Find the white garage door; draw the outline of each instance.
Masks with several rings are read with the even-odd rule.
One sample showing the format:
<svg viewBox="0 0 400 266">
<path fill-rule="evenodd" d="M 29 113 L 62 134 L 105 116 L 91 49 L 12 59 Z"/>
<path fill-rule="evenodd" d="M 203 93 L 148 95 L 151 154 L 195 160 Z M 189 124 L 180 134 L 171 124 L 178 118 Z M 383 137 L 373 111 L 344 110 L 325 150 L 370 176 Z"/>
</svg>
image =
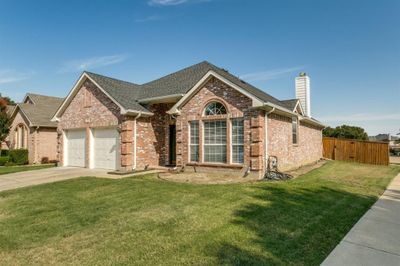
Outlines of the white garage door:
<svg viewBox="0 0 400 266">
<path fill-rule="evenodd" d="M 66 131 L 66 153 L 67 151 L 66 158 L 67 158 L 66 163 L 67 166 L 71 166 L 84 167 L 85 165 L 85 130 L 70 130 Z"/>
<path fill-rule="evenodd" d="M 116 129 L 112 128 L 113 129 L 94 129 L 93 132 L 93 154 L 93 164 L 94 168 L 113 169 L 113 170 L 117 169 L 117 157 L 119 144 L 119 135 Z"/>
</svg>

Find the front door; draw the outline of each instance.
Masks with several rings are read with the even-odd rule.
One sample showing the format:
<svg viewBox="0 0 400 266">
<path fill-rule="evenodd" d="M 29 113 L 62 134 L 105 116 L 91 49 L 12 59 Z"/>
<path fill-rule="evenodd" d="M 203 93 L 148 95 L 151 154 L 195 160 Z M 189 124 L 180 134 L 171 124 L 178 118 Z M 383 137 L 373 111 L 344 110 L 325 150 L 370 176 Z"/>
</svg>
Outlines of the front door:
<svg viewBox="0 0 400 266">
<path fill-rule="evenodd" d="M 176 125 L 169 125 L 169 164 L 171 165 L 175 165 L 176 163 Z"/>
</svg>

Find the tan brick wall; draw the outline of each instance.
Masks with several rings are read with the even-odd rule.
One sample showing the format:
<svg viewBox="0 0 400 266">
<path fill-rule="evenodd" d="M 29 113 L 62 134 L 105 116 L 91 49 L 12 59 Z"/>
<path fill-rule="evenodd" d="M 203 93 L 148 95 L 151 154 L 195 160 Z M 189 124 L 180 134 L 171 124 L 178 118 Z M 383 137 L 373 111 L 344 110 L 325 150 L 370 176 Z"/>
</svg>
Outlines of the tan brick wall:
<svg viewBox="0 0 400 266">
<path fill-rule="evenodd" d="M 279 170 L 283 171 L 299 167 L 319 160 L 322 156 L 322 131 L 314 127 L 300 123 L 299 127 L 298 144 L 292 144 L 292 129 L 291 118 L 281 116 L 274 114 L 270 114 L 268 118 L 268 156 L 278 156 L 278 164 Z"/>
<path fill-rule="evenodd" d="M 36 157 L 35 160 L 38 164 L 39 163 L 41 162 L 43 157 L 47 157 L 50 160 L 57 160 L 57 132 L 56 128 L 39 128 L 35 136 Z"/>
<path fill-rule="evenodd" d="M 264 122 L 263 111 L 257 110 L 252 108 L 252 100 L 246 96 L 217 79 L 213 78 L 201 89 L 182 107 L 181 114 L 177 118 L 177 165 L 184 165 L 189 164 L 189 131 L 189 121 L 196 120 L 204 120 L 203 111 L 205 106 L 212 101 L 220 101 L 226 106 L 228 115 L 216 117 L 216 119 L 227 121 L 228 133 L 228 140 L 227 151 L 229 159 L 230 147 L 230 124 L 231 118 L 235 118 L 244 117 L 244 162 L 243 166 L 247 166 L 252 167 L 252 170 L 262 170 L 263 166 L 263 156 L 264 152 L 263 139 L 256 135 L 253 141 L 251 137 L 252 128 L 251 121 L 254 118 L 253 125 L 257 131 L 263 132 Z M 202 145 L 202 123 L 199 124 L 200 142 L 200 146 Z M 257 149 L 251 155 L 251 149 L 252 145 L 256 145 Z M 200 147 L 200 157 L 202 156 Z M 225 166 L 229 166 L 228 162 Z"/>
<path fill-rule="evenodd" d="M 88 134 L 90 128 L 101 127 L 119 126 L 124 118 L 120 114 L 120 108 L 94 84 L 88 80 L 86 80 L 70 103 L 61 117 L 58 126 L 58 157 L 61 163 L 63 162 L 63 150 L 62 131 L 69 129 L 85 129 Z M 89 138 L 87 134 L 86 141 L 86 167 L 89 167 Z"/>
</svg>

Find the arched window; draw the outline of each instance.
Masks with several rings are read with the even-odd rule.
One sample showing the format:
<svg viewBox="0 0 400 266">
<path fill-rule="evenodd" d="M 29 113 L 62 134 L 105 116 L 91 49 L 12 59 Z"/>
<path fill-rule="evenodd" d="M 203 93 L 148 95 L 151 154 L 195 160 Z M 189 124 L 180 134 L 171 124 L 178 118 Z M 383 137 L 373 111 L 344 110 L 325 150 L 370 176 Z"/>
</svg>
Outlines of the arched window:
<svg viewBox="0 0 400 266">
<path fill-rule="evenodd" d="M 23 124 L 21 124 L 17 126 L 15 130 L 15 148 L 18 149 L 27 148 L 27 130 Z"/>
<path fill-rule="evenodd" d="M 222 115 L 227 113 L 225 106 L 221 103 L 219 102 L 210 102 L 206 107 L 204 113 L 206 116 L 213 115 Z"/>
</svg>

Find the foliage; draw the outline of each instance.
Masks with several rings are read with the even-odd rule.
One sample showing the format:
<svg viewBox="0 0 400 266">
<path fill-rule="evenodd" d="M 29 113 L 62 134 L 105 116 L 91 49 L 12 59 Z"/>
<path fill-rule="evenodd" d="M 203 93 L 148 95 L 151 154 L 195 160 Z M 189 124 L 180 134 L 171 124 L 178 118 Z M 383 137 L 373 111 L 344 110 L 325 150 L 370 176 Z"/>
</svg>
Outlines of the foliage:
<svg viewBox="0 0 400 266">
<path fill-rule="evenodd" d="M 9 119 L 6 112 L 6 107 L 9 103 L 9 98 L 4 98 L 0 96 L 0 143 L 4 141 L 8 135 L 9 133 L 10 120 Z"/>
<path fill-rule="evenodd" d="M 330 137 L 347 139 L 368 140 L 368 135 L 363 128 L 355 126 L 343 125 L 339 126 L 335 128 L 328 127 L 323 130 L 323 136 L 326 137 Z"/>
<path fill-rule="evenodd" d="M 49 264 L 62 265 L 93 265 L 97 264 L 146 265 L 319 265 L 382 193 L 387 185 L 399 171 L 400 167 L 366 165 L 331 161 L 323 166 L 295 179 L 283 182 L 259 182 L 243 184 L 207 185 L 168 182 L 157 179 L 156 175 L 138 176 L 113 180 L 99 178 L 85 177 L 25 188 L 0 192 L 0 232 L 0 256 L 3 265 Z"/>
<path fill-rule="evenodd" d="M 0 166 L 4 166 L 9 160 L 9 157 L 7 156 L 1 156 L 0 159 Z"/>
<path fill-rule="evenodd" d="M 0 152 L 0 156 L 9 156 L 9 150 L 1 150 Z"/>
<path fill-rule="evenodd" d="M 21 165 L 28 164 L 28 150 L 26 149 L 17 149 L 13 150 L 10 150 L 9 152 L 10 162 L 15 164 L 17 165 Z"/>
</svg>

